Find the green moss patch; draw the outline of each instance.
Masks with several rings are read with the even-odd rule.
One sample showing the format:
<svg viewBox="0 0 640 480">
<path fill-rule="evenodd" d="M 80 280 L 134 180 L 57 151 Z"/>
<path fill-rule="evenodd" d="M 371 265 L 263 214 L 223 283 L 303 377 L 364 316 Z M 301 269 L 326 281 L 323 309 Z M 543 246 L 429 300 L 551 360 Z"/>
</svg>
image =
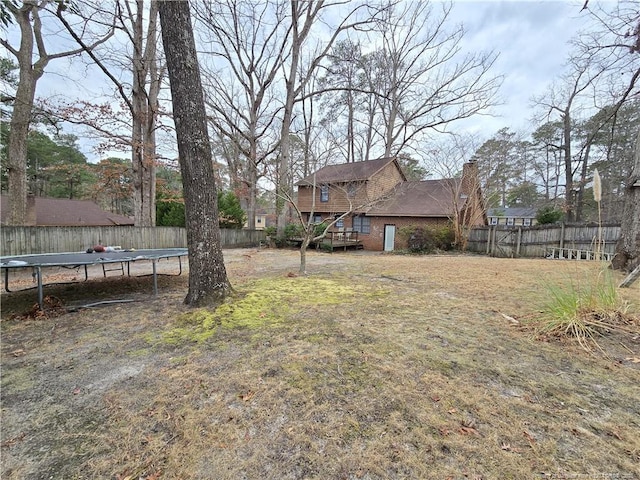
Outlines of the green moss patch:
<svg viewBox="0 0 640 480">
<path fill-rule="evenodd" d="M 204 342 L 222 329 L 258 329 L 282 324 L 303 310 L 318 306 L 351 304 L 356 296 L 380 296 L 379 291 L 367 292 L 362 285 L 346 285 L 338 279 L 328 279 L 308 277 L 288 277 L 282 278 L 263 279 L 244 285 L 235 296 L 229 299 L 213 311 L 205 309 L 199 309 L 182 314 L 176 318 L 174 326 L 162 334 L 161 342 L 171 344 Z"/>
</svg>

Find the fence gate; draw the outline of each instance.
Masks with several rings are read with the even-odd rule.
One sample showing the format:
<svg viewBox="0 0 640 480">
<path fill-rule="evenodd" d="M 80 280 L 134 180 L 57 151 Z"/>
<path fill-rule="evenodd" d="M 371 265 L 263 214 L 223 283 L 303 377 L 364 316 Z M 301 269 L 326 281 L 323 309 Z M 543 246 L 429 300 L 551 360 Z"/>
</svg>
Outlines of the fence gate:
<svg viewBox="0 0 640 480">
<path fill-rule="evenodd" d="M 493 229 L 491 255 L 497 257 L 506 257 L 511 258 L 516 256 L 515 245 L 516 247 L 517 241 L 518 229 L 511 229 L 503 230 Z"/>
</svg>

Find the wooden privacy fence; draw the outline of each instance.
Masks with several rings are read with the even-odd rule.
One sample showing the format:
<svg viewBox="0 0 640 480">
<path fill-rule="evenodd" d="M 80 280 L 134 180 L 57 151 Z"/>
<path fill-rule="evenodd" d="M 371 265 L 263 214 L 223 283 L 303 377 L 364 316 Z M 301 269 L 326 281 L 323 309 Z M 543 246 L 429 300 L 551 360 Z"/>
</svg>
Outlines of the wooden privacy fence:
<svg viewBox="0 0 640 480">
<path fill-rule="evenodd" d="M 597 251 L 599 232 L 598 225 L 586 225 L 554 224 L 528 227 L 512 227 L 504 225 L 475 228 L 471 230 L 467 249 L 474 252 L 483 253 L 498 257 L 539 257 L 585 259 L 593 259 L 593 253 Z M 603 258 L 610 260 L 614 254 L 616 244 L 620 234 L 620 226 L 608 224 L 601 227 L 602 246 L 600 250 Z"/>
<path fill-rule="evenodd" d="M 120 246 L 124 249 L 134 248 L 139 249 L 178 248 L 187 246 L 185 229 L 176 227 L 142 227 L 120 226 L 88 227 L 13 227 L 3 226 L 0 232 L 0 255 L 4 256 L 15 255 L 49 253 L 76 252 L 83 251 L 97 244 L 116 246 Z M 258 245 L 265 240 L 266 235 L 264 231 L 250 230 L 224 229 L 220 231 L 222 247 L 230 248 L 235 247 L 245 247 Z"/>
</svg>

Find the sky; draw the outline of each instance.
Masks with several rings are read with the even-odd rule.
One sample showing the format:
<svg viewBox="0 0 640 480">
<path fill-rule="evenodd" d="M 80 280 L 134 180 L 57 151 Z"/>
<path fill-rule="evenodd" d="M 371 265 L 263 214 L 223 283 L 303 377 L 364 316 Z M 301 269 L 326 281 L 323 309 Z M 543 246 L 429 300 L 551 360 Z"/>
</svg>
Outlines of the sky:
<svg viewBox="0 0 640 480">
<path fill-rule="evenodd" d="M 469 130 L 487 137 L 506 126 L 514 130 L 531 130 L 529 121 L 533 114 L 532 97 L 543 95 L 562 71 L 570 52 L 569 40 L 587 25 L 587 16 L 580 11 L 585 1 L 478 1 L 469 0 L 456 2 L 452 13 L 454 18 L 463 22 L 466 31 L 465 38 L 469 45 L 484 51 L 496 51 L 499 55 L 495 65 L 495 72 L 505 76 L 499 95 L 502 104 L 493 110 L 495 117 L 484 117 L 467 121 Z"/>
<path fill-rule="evenodd" d="M 561 72 L 570 50 L 567 42 L 585 25 L 586 15 L 580 13 L 584 0 L 491 1 L 459 0 L 454 3 L 451 20 L 456 23 L 463 23 L 465 29 L 464 46 L 472 51 L 495 51 L 499 55 L 494 67 L 494 74 L 504 75 L 504 81 L 499 94 L 501 104 L 492 110 L 492 115 L 467 120 L 455 126 L 452 130 L 463 130 L 477 134 L 484 139 L 488 139 L 501 128 L 508 127 L 514 130 L 532 131 L 529 121 L 533 113 L 531 106 L 532 95 L 542 95 Z M 38 84 L 37 96 L 48 97 L 55 95 L 81 97 L 86 85 L 86 91 L 99 92 L 103 78 L 99 72 L 84 68 L 73 74 L 79 80 L 74 83 L 64 80 L 72 67 L 68 60 L 62 59 L 51 62 L 48 70 Z M 99 155 L 92 150 L 91 142 L 81 141 L 82 150 L 90 161 L 98 161 Z M 111 86 L 104 80 L 104 91 L 111 90 Z"/>
</svg>

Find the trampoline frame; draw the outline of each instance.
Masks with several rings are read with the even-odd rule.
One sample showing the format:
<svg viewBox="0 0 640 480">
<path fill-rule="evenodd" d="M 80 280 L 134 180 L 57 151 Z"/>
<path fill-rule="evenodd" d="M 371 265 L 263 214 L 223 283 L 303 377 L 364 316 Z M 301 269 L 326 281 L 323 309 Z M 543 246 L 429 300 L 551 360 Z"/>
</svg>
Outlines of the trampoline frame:
<svg viewBox="0 0 640 480">
<path fill-rule="evenodd" d="M 54 253 L 8 256 L 0 257 L 0 271 L 4 269 L 4 284 L 6 292 L 12 292 L 9 288 L 9 270 L 21 268 L 33 268 L 33 274 L 37 281 L 38 301 L 41 311 L 44 307 L 44 302 L 42 269 L 48 267 L 78 268 L 84 267 L 85 281 L 89 280 L 87 267 L 91 265 L 101 265 L 105 278 L 108 270 L 104 268 L 106 264 L 120 263 L 123 276 L 124 274 L 124 264 L 127 263 L 127 275 L 130 275 L 130 263 L 138 261 L 152 261 L 153 294 L 157 295 L 158 291 L 157 278 L 157 262 L 161 259 L 178 258 L 179 264 L 179 276 L 182 272 L 182 257 L 188 256 L 188 248 L 171 248 L 166 249 L 122 250 L 110 252 L 78 253 Z"/>
</svg>

